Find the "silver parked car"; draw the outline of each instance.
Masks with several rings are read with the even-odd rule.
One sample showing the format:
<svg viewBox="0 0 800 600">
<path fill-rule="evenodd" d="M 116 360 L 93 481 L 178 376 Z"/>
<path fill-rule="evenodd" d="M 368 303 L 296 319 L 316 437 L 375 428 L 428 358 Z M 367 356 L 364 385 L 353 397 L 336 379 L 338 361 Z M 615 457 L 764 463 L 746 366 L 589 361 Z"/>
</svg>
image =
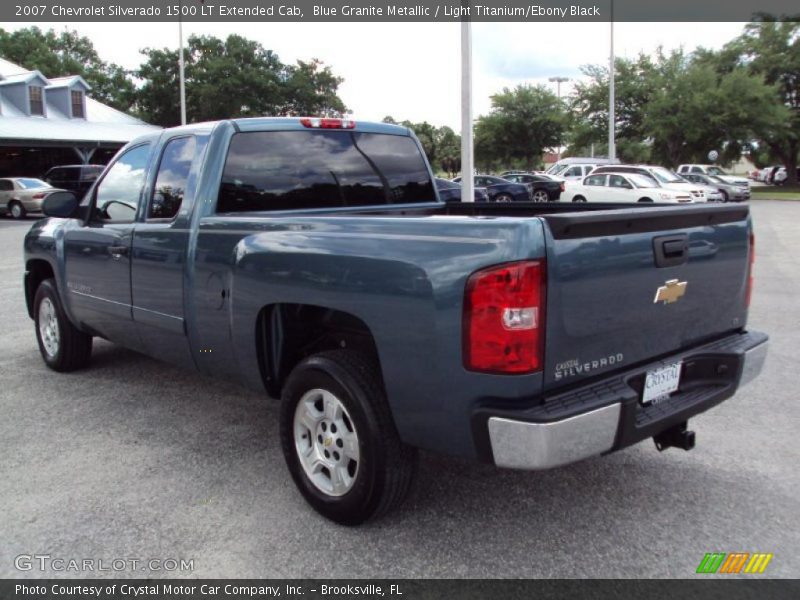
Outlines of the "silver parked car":
<svg viewBox="0 0 800 600">
<path fill-rule="evenodd" d="M 725 180 L 718 176 L 712 175 L 689 173 L 684 173 L 681 177 L 698 184 L 712 187 L 717 189 L 721 195 L 721 201 L 724 202 L 734 201 L 739 202 L 749 200 L 751 194 L 749 186 L 743 186 L 735 184 Z"/>
<path fill-rule="evenodd" d="M 40 179 L 23 177 L 13 177 L 9 178 L 0 178 L 0 211 L 4 211 L 15 219 L 22 219 L 30 212 L 41 212 L 44 199 L 50 194 L 57 191 L 64 191 L 59 188 L 55 188 Z"/>
</svg>

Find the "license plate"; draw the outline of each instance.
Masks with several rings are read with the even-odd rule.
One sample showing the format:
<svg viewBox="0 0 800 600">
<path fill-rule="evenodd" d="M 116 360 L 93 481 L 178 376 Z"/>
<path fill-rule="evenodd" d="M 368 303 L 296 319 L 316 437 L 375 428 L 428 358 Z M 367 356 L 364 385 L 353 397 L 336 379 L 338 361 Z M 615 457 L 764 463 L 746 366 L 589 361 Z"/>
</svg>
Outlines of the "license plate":
<svg viewBox="0 0 800 600">
<path fill-rule="evenodd" d="M 679 388 L 681 368 L 682 363 L 680 361 L 665 366 L 649 370 L 646 375 L 642 398 L 642 404 L 645 405 L 662 400 L 668 396 Z"/>
</svg>

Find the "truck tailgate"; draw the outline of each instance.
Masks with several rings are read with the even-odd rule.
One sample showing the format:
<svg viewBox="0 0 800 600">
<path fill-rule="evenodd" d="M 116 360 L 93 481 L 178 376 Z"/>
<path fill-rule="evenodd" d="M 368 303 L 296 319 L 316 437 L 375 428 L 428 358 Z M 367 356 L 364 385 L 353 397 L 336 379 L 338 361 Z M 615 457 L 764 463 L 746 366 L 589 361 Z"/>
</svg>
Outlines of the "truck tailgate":
<svg viewBox="0 0 800 600">
<path fill-rule="evenodd" d="M 546 224 L 548 285 L 544 386 L 546 390 L 572 384 L 600 374 L 670 354 L 745 326 L 750 236 L 749 208 L 740 206 L 685 206 L 554 214 L 542 217 Z"/>
</svg>

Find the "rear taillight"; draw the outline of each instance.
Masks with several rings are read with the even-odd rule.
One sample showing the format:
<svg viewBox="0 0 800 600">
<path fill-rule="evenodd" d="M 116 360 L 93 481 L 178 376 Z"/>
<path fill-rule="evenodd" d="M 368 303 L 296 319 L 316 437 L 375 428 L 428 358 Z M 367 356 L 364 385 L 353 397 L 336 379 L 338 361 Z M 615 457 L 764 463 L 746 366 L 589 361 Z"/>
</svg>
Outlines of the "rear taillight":
<svg viewBox="0 0 800 600">
<path fill-rule="evenodd" d="M 355 121 L 347 119 L 333 118 L 301 118 L 300 123 L 305 127 L 309 128 L 332 129 L 351 129 L 355 128 Z"/>
<path fill-rule="evenodd" d="M 561 192 L 565 192 L 565 182 L 562 181 L 560 184 L 560 188 Z"/>
<path fill-rule="evenodd" d="M 474 273 L 467 282 L 464 306 L 463 331 L 463 353 L 464 367 L 470 370 L 492 373 L 521 374 L 542 370 L 544 345 L 544 312 L 546 296 L 546 265 L 543 260 L 504 264 Z"/>
<path fill-rule="evenodd" d="M 39 200 L 45 198 L 46 195 L 47 194 L 39 192 L 41 193 L 37 193 L 32 196 L 32 199 L 37 200 Z"/>
<path fill-rule="evenodd" d="M 755 243 L 754 234 L 750 232 L 749 241 L 749 258 L 747 274 L 746 301 L 746 306 L 749 307 L 751 299 L 753 287 L 753 268 L 755 260 Z"/>
</svg>

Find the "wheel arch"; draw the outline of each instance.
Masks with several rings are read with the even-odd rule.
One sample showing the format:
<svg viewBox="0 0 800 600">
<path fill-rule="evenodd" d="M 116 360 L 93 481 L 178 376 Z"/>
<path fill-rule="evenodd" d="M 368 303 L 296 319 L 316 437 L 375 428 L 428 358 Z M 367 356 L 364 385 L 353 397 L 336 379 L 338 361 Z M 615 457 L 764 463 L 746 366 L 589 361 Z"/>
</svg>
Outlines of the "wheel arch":
<svg viewBox="0 0 800 600">
<path fill-rule="evenodd" d="M 294 367 L 305 358 L 323 351 L 348 348 L 356 350 L 377 365 L 378 372 L 382 373 L 377 347 L 373 333 L 365 322 L 353 314 L 324 306 L 290 303 L 277 303 L 264 306 L 259 312 L 255 329 L 257 358 L 263 383 L 270 396 L 279 397 L 286 380 Z"/>
<path fill-rule="evenodd" d="M 55 280 L 55 271 L 49 262 L 40 258 L 27 260 L 26 265 L 24 286 L 26 305 L 29 317 L 33 319 L 33 307 L 35 295 L 38 288 L 42 281 L 51 278 Z M 57 282 L 56 289 L 58 289 Z"/>
</svg>

